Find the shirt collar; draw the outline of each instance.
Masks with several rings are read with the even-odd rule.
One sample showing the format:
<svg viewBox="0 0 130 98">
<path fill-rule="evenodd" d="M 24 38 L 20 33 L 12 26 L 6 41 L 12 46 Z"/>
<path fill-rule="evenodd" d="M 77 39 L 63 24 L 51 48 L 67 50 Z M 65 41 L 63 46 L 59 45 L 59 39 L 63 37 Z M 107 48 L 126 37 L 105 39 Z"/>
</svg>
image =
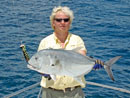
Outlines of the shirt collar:
<svg viewBox="0 0 130 98">
<path fill-rule="evenodd" d="M 58 43 L 60 43 L 59 39 L 56 37 L 54 33 L 53 32 L 55 42 Z M 65 41 L 65 45 L 70 39 L 71 33 L 69 33 L 66 40 Z"/>
</svg>

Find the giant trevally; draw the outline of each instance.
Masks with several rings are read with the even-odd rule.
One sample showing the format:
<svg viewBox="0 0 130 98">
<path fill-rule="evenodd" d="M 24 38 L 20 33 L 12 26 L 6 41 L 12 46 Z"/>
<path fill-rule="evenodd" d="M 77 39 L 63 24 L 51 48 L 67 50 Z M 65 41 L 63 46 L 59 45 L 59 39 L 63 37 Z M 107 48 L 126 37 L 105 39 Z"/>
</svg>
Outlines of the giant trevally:
<svg viewBox="0 0 130 98">
<path fill-rule="evenodd" d="M 81 77 L 83 75 L 87 74 L 92 70 L 96 60 L 95 59 L 88 56 L 84 56 L 75 51 L 77 51 L 77 49 L 71 50 L 55 49 L 44 49 L 34 54 L 28 62 L 28 63 L 27 67 L 40 73 L 43 73 L 50 74 L 51 78 L 54 80 L 56 79 L 56 75 L 60 75 L 69 76 L 73 77 L 73 78 L 82 84 Z M 111 65 L 117 61 L 121 56 L 117 56 L 104 63 L 104 67 L 108 74 L 110 78 L 114 81 L 114 78 L 111 69 Z"/>
</svg>

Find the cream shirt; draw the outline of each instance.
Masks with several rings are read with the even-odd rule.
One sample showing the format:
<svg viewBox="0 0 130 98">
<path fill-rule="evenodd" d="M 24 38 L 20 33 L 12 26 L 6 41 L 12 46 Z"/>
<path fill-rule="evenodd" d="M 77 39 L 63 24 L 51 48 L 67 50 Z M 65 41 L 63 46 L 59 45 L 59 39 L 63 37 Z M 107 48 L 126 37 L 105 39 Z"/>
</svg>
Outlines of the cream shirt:
<svg viewBox="0 0 130 98">
<path fill-rule="evenodd" d="M 86 83 L 85 80 L 84 76 L 82 76 L 82 80 L 84 84 L 85 85 L 82 85 L 80 84 L 71 77 L 67 76 L 56 76 L 56 80 L 55 82 L 51 79 L 52 80 L 48 80 L 47 78 L 42 77 L 41 84 L 42 87 L 46 88 L 51 87 L 51 88 L 64 90 L 65 88 L 79 86 L 79 85 L 84 88 Z M 56 34 L 52 34 L 46 37 L 47 38 L 42 39 L 39 45 L 38 50 L 39 51 L 43 49 L 51 48 L 56 49 L 58 49 L 63 48 L 63 46 L 60 42 L 55 35 Z M 69 34 L 64 44 L 64 48 L 65 50 L 71 50 L 78 47 L 82 47 L 81 50 L 83 50 L 87 51 L 86 49 L 83 41 L 79 36 L 69 33 Z"/>
</svg>

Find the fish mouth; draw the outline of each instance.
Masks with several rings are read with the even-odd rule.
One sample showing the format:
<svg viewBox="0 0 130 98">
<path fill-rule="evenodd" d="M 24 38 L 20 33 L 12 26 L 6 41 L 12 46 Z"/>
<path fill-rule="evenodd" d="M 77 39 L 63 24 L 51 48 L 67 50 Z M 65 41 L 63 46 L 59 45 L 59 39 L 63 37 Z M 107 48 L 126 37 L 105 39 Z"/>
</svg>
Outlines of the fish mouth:
<svg viewBox="0 0 130 98">
<path fill-rule="evenodd" d="M 32 65 L 28 63 L 27 66 L 28 68 L 33 69 L 37 69 L 37 67 L 35 67 Z"/>
<path fill-rule="evenodd" d="M 38 72 L 38 73 L 43 74 L 44 74 L 44 73 L 37 69 L 39 68 L 35 67 L 32 65 L 28 63 L 27 66 L 28 68 Z"/>
</svg>

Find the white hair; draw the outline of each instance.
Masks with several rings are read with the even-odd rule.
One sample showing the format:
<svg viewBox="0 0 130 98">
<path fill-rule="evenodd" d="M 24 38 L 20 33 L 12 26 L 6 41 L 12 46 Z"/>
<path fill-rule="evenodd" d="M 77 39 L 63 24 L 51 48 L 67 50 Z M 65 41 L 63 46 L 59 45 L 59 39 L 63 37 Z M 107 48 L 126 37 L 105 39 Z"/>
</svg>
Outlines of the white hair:
<svg viewBox="0 0 130 98">
<path fill-rule="evenodd" d="M 57 12 L 62 11 L 63 12 L 68 16 L 69 16 L 71 24 L 74 18 L 73 11 L 69 9 L 71 8 L 64 6 L 65 7 L 60 6 L 56 7 L 54 7 L 52 11 L 52 13 L 50 17 L 50 20 L 52 28 L 54 29 L 53 25 L 53 21 Z"/>
</svg>

